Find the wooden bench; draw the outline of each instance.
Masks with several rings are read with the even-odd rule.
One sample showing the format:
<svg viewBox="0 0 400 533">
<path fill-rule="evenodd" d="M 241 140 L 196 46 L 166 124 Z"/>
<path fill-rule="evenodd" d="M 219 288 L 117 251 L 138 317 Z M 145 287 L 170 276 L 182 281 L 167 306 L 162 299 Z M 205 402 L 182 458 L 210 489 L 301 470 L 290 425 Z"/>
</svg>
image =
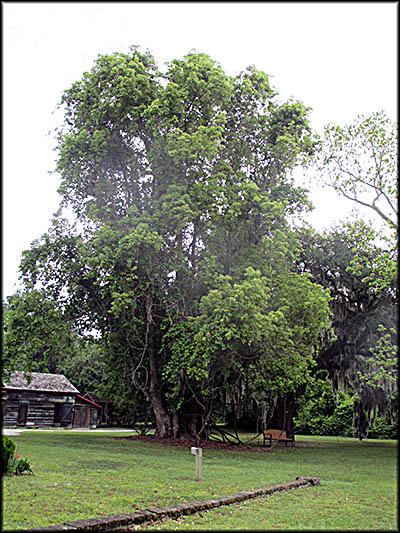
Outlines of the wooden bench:
<svg viewBox="0 0 400 533">
<path fill-rule="evenodd" d="M 294 447 L 294 441 L 295 443 L 294 436 L 289 438 L 286 434 L 286 432 L 278 429 L 268 429 L 263 431 L 263 440 L 264 438 L 263 445 L 265 446 L 267 439 L 269 442 L 269 446 L 272 446 L 273 441 L 274 442 L 285 442 L 285 447 L 286 445 L 286 448 L 288 443 L 292 443 L 292 447 Z"/>
</svg>

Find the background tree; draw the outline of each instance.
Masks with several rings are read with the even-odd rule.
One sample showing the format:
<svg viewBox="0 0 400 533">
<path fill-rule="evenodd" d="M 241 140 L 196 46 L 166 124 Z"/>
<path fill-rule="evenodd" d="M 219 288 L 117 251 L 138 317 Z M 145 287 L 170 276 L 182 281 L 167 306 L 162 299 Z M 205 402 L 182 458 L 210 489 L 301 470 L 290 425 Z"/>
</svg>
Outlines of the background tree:
<svg viewBox="0 0 400 533">
<path fill-rule="evenodd" d="M 339 194 L 355 203 L 371 209 L 392 228 L 397 228 L 397 172 L 398 134 L 397 125 L 386 116 L 383 111 L 373 113 L 370 117 L 359 116 L 355 122 L 343 127 L 332 124 L 326 126 L 320 152 L 317 153 L 316 164 L 317 170 L 326 184 L 333 187 Z"/>
<path fill-rule="evenodd" d="M 343 127 L 331 124 L 325 128 L 325 135 L 315 159 L 317 170 L 326 184 L 332 186 L 339 194 L 353 202 L 373 210 L 386 225 L 379 233 L 364 223 L 355 223 L 348 227 L 348 238 L 353 244 L 351 251 L 353 257 L 348 257 L 347 271 L 353 274 L 355 279 L 361 279 L 371 294 L 383 293 L 387 299 L 389 295 L 397 305 L 397 168 L 398 136 L 397 125 L 386 116 L 384 112 L 377 112 L 368 117 L 359 116 L 354 123 Z M 396 366 L 396 308 L 391 306 L 389 322 L 387 313 L 382 311 L 382 324 L 377 317 L 374 326 L 374 340 L 370 347 L 374 357 L 363 357 L 363 369 L 359 370 L 352 382 L 358 382 L 359 395 L 365 398 L 355 405 L 359 418 L 358 427 L 360 437 L 368 432 L 370 414 L 379 402 L 381 406 L 398 394 L 389 383 L 393 380 Z M 385 397 L 385 401 L 376 399 L 379 390 Z M 369 414 L 365 417 L 365 408 Z M 371 341 L 371 335 L 366 336 Z M 371 373 L 376 377 L 371 379 Z"/>
<path fill-rule="evenodd" d="M 106 366 L 103 348 L 99 340 L 94 339 L 90 338 L 77 338 L 74 345 L 74 351 L 60 358 L 56 368 L 56 372 L 64 374 L 82 394 L 87 392 L 91 392 L 101 396 L 104 389 L 107 385 L 109 381 L 109 376 L 106 370 Z"/>
<path fill-rule="evenodd" d="M 315 378 L 308 384 L 304 393 L 298 401 L 298 407 L 294 420 L 296 434 L 305 435 L 327 435 L 347 437 L 352 437 L 354 433 L 353 421 L 354 415 L 354 394 L 340 390 L 333 394 L 331 382 L 326 371 L 321 370 L 316 373 Z M 369 427 L 368 437 L 375 439 L 397 439 L 397 432 L 398 420 L 389 421 L 377 414 L 374 424 Z"/>
<path fill-rule="evenodd" d="M 328 315 L 328 294 L 293 268 L 298 244 L 288 225 L 286 216 L 308 208 L 305 191 L 295 186 L 289 172 L 303 158 L 311 156 L 314 146 L 307 119 L 308 109 L 296 101 L 279 103 L 266 75 L 251 67 L 232 79 L 208 55 L 193 53 L 168 64 L 166 73 L 160 73 L 151 55 L 132 48 L 129 53 L 100 56 L 91 70 L 62 95 L 65 120 L 58 137 L 58 171 L 61 176 L 62 207 L 70 206 L 80 224 L 70 228 L 59 213 L 48 233 L 25 254 L 20 271 L 30 291 L 41 284 L 51 291 L 56 301 L 63 294 L 64 304 L 81 329 L 95 328 L 104 342 L 106 359 L 132 379 L 132 384 L 151 403 L 159 436 L 206 436 L 215 405 L 225 390 L 235 391 L 246 378 L 254 394 L 282 394 L 307 377 L 319 331 L 325 327 Z"/>
<path fill-rule="evenodd" d="M 15 370 L 46 372 L 55 373 L 59 362 L 63 358 L 74 352 L 74 337 L 73 325 L 60 309 L 55 301 L 51 299 L 45 291 L 35 290 L 17 292 L 3 304 L 3 346 L 2 369 L 4 376 Z"/>
<path fill-rule="evenodd" d="M 321 341 L 316 370 L 321 369 L 327 370 L 335 391 L 339 389 L 351 391 L 355 396 L 355 424 L 356 434 L 361 438 L 367 436 L 370 424 L 376 414 L 396 416 L 397 388 L 397 339 L 396 335 L 397 315 L 397 291 L 396 280 L 392 278 L 390 286 L 380 286 L 378 292 L 370 283 L 368 265 L 375 263 L 380 256 L 381 250 L 375 243 L 375 235 L 365 223 L 356 221 L 343 224 L 321 235 L 307 229 L 302 233 L 303 251 L 298 262 L 298 268 L 310 273 L 316 282 L 329 289 L 332 297 L 330 303 L 333 334 L 326 335 Z M 361 259 L 357 275 L 350 266 L 356 248 Z"/>
</svg>

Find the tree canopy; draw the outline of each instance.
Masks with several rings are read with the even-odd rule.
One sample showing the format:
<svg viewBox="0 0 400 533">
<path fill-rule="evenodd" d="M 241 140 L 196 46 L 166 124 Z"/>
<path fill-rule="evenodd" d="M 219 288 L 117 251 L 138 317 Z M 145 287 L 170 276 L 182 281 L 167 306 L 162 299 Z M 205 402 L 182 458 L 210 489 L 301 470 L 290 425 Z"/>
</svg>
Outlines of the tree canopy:
<svg viewBox="0 0 400 533">
<path fill-rule="evenodd" d="M 20 270 L 28 292 L 44 288 L 61 309 L 72 317 L 79 332 L 96 331 L 103 341 L 110 372 L 117 371 L 121 382 L 130 376 L 131 384 L 151 402 L 159 436 L 207 437 L 219 403 L 226 394 L 240 402 L 245 389 L 257 405 L 294 389 L 306 380 L 316 352 L 319 337 L 329 322 L 328 291 L 310 280 L 310 275 L 295 271 L 298 242 L 286 219 L 309 208 L 305 190 L 294 185 L 290 170 L 313 153 L 315 145 L 308 122 L 308 109 L 299 101 L 279 102 L 266 74 L 250 66 L 234 78 L 226 75 L 220 66 L 207 55 L 193 52 L 168 64 L 162 73 L 150 53 L 133 48 L 128 52 L 99 57 L 90 71 L 63 93 L 64 124 L 58 134 L 58 171 L 61 177 L 62 206 L 49 231 L 25 253 Z M 71 225 L 61 214 L 65 206 L 72 210 L 77 223 Z"/>
</svg>

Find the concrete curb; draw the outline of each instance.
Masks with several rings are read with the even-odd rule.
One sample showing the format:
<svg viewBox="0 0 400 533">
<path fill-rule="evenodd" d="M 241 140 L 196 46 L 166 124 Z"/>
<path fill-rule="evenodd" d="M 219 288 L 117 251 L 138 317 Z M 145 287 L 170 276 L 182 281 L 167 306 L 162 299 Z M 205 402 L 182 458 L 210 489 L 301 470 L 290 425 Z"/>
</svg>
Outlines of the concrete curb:
<svg viewBox="0 0 400 533">
<path fill-rule="evenodd" d="M 130 513 L 126 513 L 105 517 L 101 517 L 83 520 L 66 522 L 62 525 L 30 529 L 24 531 L 31 532 L 62 531 L 110 531 L 128 527 L 132 525 L 139 524 L 166 517 L 176 517 L 235 503 L 241 501 L 258 497 L 268 496 L 274 493 L 305 487 L 312 486 L 320 484 L 320 478 L 304 477 L 297 477 L 295 481 L 279 484 L 264 488 L 240 492 L 231 496 L 203 501 L 196 501 L 189 503 L 168 507 L 147 509 Z"/>
</svg>

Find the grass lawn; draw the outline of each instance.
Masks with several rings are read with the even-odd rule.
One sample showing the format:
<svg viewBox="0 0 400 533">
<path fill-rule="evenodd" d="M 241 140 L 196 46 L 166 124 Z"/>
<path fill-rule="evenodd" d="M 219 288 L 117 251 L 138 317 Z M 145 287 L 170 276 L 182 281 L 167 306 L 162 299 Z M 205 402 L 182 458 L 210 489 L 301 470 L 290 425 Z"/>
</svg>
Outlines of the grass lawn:
<svg viewBox="0 0 400 533">
<path fill-rule="evenodd" d="M 3 530 L 17 530 L 61 524 L 66 521 L 133 512 L 137 510 L 230 495 L 240 491 L 253 489 L 293 480 L 298 476 L 320 477 L 322 485 L 256 499 L 175 520 L 169 519 L 139 529 L 314 529 L 398 530 L 397 515 L 397 442 L 372 440 L 360 442 L 355 439 L 328 437 L 296 437 L 296 448 L 279 446 L 271 453 L 260 453 L 216 450 L 203 450 L 203 481 L 195 482 L 195 460 L 188 448 L 168 447 L 156 444 L 114 439 L 117 434 L 89 432 L 37 432 L 33 430 L 11 438 L 16 444 L 18 453 L 32 461 L 34 476 L 3 477 Z"/>
</svg>

